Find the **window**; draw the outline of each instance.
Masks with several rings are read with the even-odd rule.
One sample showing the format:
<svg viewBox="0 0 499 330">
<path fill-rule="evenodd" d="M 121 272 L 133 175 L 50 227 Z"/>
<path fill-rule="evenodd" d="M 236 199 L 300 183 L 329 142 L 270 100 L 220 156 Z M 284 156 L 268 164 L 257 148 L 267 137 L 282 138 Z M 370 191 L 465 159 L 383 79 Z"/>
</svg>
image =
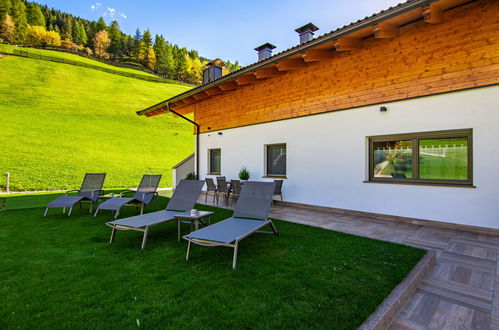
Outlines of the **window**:
<svg viewBox="0 0 499 330">
<path fill-rule="evenodd" d="M 208 149 L 209 167 L 209 174 L 220 174 L 221 172 L 221 149 L 210 149 L 209 151 Z"/>
<path fill-rule="evenodd" d="M 277 144 L 273 145 L 266 145 L 266 176 L 286 176 L 286 144 Z"/>
<path fill-rule="evenodd" d="M 370 137 L 369 142 L 369 181 L 376 182 L 423 183 L 457 184 L 472 185 L 472 129 L 462 130 L 420 133 Z"/>
</svg>

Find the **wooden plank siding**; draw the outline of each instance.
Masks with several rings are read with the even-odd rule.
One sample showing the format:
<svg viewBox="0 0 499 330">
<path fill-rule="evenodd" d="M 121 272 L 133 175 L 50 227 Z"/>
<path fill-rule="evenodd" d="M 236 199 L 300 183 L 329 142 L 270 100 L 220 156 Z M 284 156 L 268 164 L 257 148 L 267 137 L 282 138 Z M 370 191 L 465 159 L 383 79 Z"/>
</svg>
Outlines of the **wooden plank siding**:
<svg viewBox="0 0 499 330">
<path fill-rule="evenodd" d="M 443 13 L 443 22 L 439 24 L 430 24 L 420 20 L 400 27 L 400 37 L 383 39 L 372 37 L 365 39 L 363 49 L 336 53 L 334 56 L 320 61 L 310 62 L 304 67 L 258 81 L 225 94 L 216 95 L 182 108 L 183 113 L 193 112 L 202 132 L 224 129 L 368 105 L 482 86 L 499 83 L 499 1 L 483 0 L 470 3 Z"/>
</svg>

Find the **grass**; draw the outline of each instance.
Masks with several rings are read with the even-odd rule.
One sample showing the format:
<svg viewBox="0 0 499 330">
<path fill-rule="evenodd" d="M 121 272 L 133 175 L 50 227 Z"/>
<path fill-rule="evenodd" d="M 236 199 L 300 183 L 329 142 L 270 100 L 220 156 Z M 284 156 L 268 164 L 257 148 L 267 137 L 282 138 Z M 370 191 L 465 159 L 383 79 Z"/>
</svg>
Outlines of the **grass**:
<svg viewBox="0 0 499 330">
<path fill-rule="evenodd" d="M 79 188 L 85 172 L 107 172 L 105 187 L 137 186 L 142 175 L 148 173 L 163 174 L 161 186 L 171 186 L 171 167 L 193 152 L 192 125 L 168 115 L 150 118 L 138 117 L 135 112 L 186 90 L 186 86 L 175 84 L 157 83 L 124 77 L 90 69 L 34 59 L 7 56 L 0 60 L 0 111 L 2 118 L 0 173 L 11 172 L 11 191 L 69 189 Z M 0 190 L 5 185 L 0 179 Z"/>
<path fill-rule="evenodd" d="M 139 70 L 111 65 L 97 61 L 92 59 L 77 55 L 60 51 L 56 51 L 40 49 L 22 47 L 11 45 L 4 44 L 0 44 L 0 52 L 12 53 L 14 49 L 17 50 L 26 51 L 33 54 L 48 56 L 65 59 L 98 66 L 114 70 L 119 71 L 137 74 L 143 75 L 145 76 L 156 77 L 155 75 Z"/>
<path fill-rule="evenodd" d="M 46 218 L 42 217 L 43 208 L 21 208 L 0 212 L 0 297 L 0 325 L 3 329 L 20 328 L 199 328 L 208 329 L 231 328 L 320 328 L 355 329 L 365 320 L 423 256 L 424 251 L 409 247 L 276 220 L 281 236 L 254 234 L 240 244 L 238 269 L 231 270 L 232 249 L 193 246 L 191 261 L 185 262 L 186 242 L 176 243 L 176 223 L 166 223 L 151 229 L 146 250 L 140 251 L 141 232 L 118 232 L 113 245 L 108 244 L 110 229 L 103 224 L 111 219 L 111 214 L 104 212 L 94 219 L 84 210 L 69 217 L 52 210 Z M 215 222 L 228 217 L 231 211 L 198 205 L 198 209 L 215 210 Z M 126 208 L 123 217 L 136 214 L 134 209 Z M 51 199 L 55 195 L 38 195 L 38 199 Z M 16 197 L 19 208 L 23 206 L 22 198 Z M 24 202 L 25 207 L 30 207 L 33 200 Z M 187 233 L 187 223 L 182 232 Z M 163 207 L 167 198 L 162 198 Z"/>
</svg>

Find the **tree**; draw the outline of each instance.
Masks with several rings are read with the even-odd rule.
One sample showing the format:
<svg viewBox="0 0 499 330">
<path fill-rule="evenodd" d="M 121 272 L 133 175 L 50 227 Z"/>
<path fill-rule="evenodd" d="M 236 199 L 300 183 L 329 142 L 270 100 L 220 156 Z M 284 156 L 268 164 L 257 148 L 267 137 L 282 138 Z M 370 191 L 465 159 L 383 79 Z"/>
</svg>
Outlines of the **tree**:
<svg viewBox="0 0 499 330">
<path fill-rule="evenodd" d="M 96 33 L 101 31 L 106 30 L 107 26 L 103 18 L 101 16 L 96 24 Z"/>
<path fill-rule="evenodd" d="M 139 54 L 140 50 L 140 44 L 142 40 L 142 36 L 140 31 L 137 27 L 135 34 L 133 38 L 132 52 L 132 56 L 136 59 L 138 59 Z"/>
<path fill-rule="evenodd" d="M 27 12 L 27 21 L 29 25 L 34 26 L 41 26 L 45 28 L 46 24 L 45 16 L 44 15 L 39 5 L 32 3 L 28 3 Z"/>
<path fill-rule="evenodd" d="M 12 43 L 14 42 L 15 38 L 15 25 L 13 21 L 11 16 L 9 14 L 5 14 L 4 18 L 3 19 L 0 23 L 0 39 L 3 39 L 3 42 Z"/>
<path fill-rule="evenodd" d="M 24 44 L 26 40 L 27 34 L 27 27 L 26 8 L 25 3 L 21 0 L 11 0 L 12 6 L 11 10 L 12 16 L 15 26 L 15 42 L 20 44 Z"/>
<path fill-rule="evenodd" d="M 72 39 L 76 44 L 85 45 L 87 44 L 88 38 L 85 30 L 83 25 L 80 21 L 76 20 L 75 19 L 72 29 Z"/>
<path fill-rule="evenodd" d="M 117 21 L 112 21 L 111 26 L 110 24 L 108 35 L 109 33 L 110 45 L 108 51 L 112 54 L 114 58 L 122 58 L 123 56 L 123 42 L 122 33 L 120 29 L 120 27 Z"/>
<path fill-rule="evenodd" d="M 148 47 L 152 45 L 152 39 L 151 34 L 149 30 L 146 30 L 143 35 L 142 37 L 142 41 L 147 49 Z"/>
<path fill-rule="evenodd" d="M 45 35 L 44 44 L 48 46 L 61 46 L 61 38 L 59 34 L 57 32 L 53 31 L 47 31 L 47 32 Z"/>
<path fill-rule="evenodd" d="M 96 33 L 93 41 L 94 45 L 94 53 L 98 56 L 102 58 L 107 58 L 110 56 L 109 55 L 106 51 L 109 46 L 110 42 L 107 32 L 107 31 L 103 30 Z"/>
<path fill-rule="evenodd" d="M 148 68 L 154 71 L 156 68 L 156 58 L 153 46 L 149 46 L 146 55 L 146 64 Z"/>
<path fill-rule="evenodd" d="M 27 29 L 27 37 L 26 42 L 30 45 L 36 46 L 40 46 L 43 45 L 46 33 L 46 31 L 44 27 L 40 26 L 33 26 L 29 25 Z"/>
<path fill-rule="evenodd" d="M 73 28 L 74 23 L 71 15 L 67 14 L 65 14 L 63 19 L 63 23 L 61 33 L 62 38 L 70 41 L 72 40 L 72 36 Z"/>
<path fill-rule="evenodd" d="M 0 21 L 3 21 L 5 15 L 11 13 L 11 11 L 12 5 L 10 0 L 0 0 Z"/>
</svg>

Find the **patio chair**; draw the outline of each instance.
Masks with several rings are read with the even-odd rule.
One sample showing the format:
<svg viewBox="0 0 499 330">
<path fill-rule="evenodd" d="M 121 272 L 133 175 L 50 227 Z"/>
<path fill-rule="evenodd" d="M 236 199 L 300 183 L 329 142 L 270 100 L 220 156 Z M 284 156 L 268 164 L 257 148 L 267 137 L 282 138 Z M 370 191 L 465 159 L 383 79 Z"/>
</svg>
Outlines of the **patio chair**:
<svg viewBox="0 0 499 330">
<path fill-rule="evenodd" d="M 274 196 L 280 196 L 281 202 L 283 201 L 282 189 L 283 181 L 284 180 L 275 180 L 273 181 L 277 184 L 276 185 L 274 193 Z"/>
<path fill-rule="evenodd" d="M 205 203 L 207 202 L 207 198 L 209 193 L 211 192 L 213 195 L 213 204 L 214 206 L 217 192 L 217 188 L 212 178 L 207 178 L 205 179 L 207 186 L 207 188 L 205 198 Z"/>
<path fill-rule="evenodd" d="M 102 189 L 106 174 L 104 173 L 86 173 L 81 187 L 79 190 L 70 190 L 65 193 L 65 196 L 61 196 L 49 203 L 45 211 L 44 216 L 46 216 L 49 209 L 52 208 L 62 208 L 64 214 L 66 208 L 69 208 L 68 216 L 70 216 L 74 205 L 79 204 L 81 209 L 81 205 L 84 201 L 90 203 L 90 214 L 93 210 L 93 205 L 98 201 L 99 197 L 102 193 Z M 77 196 L 67 196 L 71 192 L 77 192 Z"/>
<path fill-rule="evenodd" d="M 217 189 L 216 193 L 217 201 L 217 206 L 219 201 L 220 195 L 222 195 L 225 200 L 225 204 L 227 204 L 228 196 L 229 198 L 229 193 L 228 184 L 225 177 L 217 177 Z"/>
<path fill-rule="evenodd" d="M 245 238 L 256 232 L 272 234 L 279 234 L 272 221 L 268 219 L 272 198 L 276 183 L 272 182 L 257 182 L 247 181 L 243 186 L 232 217 L 207 227 L 195 231 L 182 237 L 188 241 L 186 260 L 188 262 L 191 248 L 191 243 L 204 246 L 225 246 L 234 248 L 232 269 L 235 269 L 237 264 L 238 243 Z M 267 226 L 273 231 L 261 231 L 260 229 Z"/>
<path fill-rule="evenodd" d="M 241 181 L 239 180 L 231 180 L 231 206 L 235 199 L 238 199 L 242 188 Z"/>
<path fill-rule="evenodd" d="M 204 180 L 181 180 L 177 186 L 165 210 L 131 217 L 110 222 L 105 223 L 112 228 L 110 244 L 113 242 L 116 230 L 126 230 L 139 231 L 144 233 L 141 248 L 144 249 L 146 244 L 148 231 L 150 227 L 169 221 L 177 219 L 177 216 L 181 215 L 186 212 L 191 210 L 194 206 L 202 190 L 204 184 Z"/>
<path fill-rule="evenodd" d="M 144 207 L 152 202 L 153 198 L 156 197 L 158 210 L 159 210 L 159 200 L 157 191 L 162 175 L 144 175 L 142 178 L 137 190 L 131 198 L 124 198 L 123 195 L 134 192 L 130 190 L 120 193 L 120 197 L 113 197 L 100 204 L 95 212 L 94 217 L 98 214 L 99 210 L 108 210 L 115 211 L 115 220 L 118 216 L 120 211 L 123 206 L 131 206 L 140 207 L 140 214 L 143 214 Z"/>
</svg>

